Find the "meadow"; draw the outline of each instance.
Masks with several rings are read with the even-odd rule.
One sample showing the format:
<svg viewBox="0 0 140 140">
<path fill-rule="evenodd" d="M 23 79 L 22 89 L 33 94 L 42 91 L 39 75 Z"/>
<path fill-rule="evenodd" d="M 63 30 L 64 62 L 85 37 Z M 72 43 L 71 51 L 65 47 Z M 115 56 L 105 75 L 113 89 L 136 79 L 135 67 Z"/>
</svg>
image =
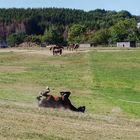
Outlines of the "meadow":
<svg viewBox="0 0 140 140">
<path fill-rule="evenodd" d="M 26 49 L 0 50 L 0 127 L 0 139 L 3 140 L 78 140 L 76 139 L 85 140 L 113 140 L 117 139 L 128 140 L 140 140 L 140 49 L 105 49 L 107 48 L 92 49 L 87 51 L 83 50 L 72 53 L 65 53 L 61 56 L 49 56 L 48 49 Z M 36 96 L 47 86 L 49 86 L 53 95 L 59 95 L 59 92 L 63 90 L 68 90 L 72 92 L 70 99 L 75 106 L 86 105 L 86 113 L 75 113 L 70 111 L 39 108 L 37 104 Z"/>
</svg>

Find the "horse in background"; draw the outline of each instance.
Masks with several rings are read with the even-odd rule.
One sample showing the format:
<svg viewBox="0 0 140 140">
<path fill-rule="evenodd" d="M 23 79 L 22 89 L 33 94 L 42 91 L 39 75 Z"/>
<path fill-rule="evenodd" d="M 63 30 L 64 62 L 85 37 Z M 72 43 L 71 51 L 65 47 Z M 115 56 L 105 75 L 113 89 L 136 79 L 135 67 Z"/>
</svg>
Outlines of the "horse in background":
<svg viewBox="0 0 140 140">
<path fill-rule="evenodd" d="M 62 50 L 63 52 L 64 47 L 60 45 L 55 45 L 51 47 L 50 46 L 50 51 L 52 51 L 53 55 L 62 55 Z"/>
<path fill-rule="evenodd" d="M 76 50 L 76 52 L 79 47 L 79 44 L 70 44 L 67 48 L 67 50 L 74 51 L 72 50 Z"/>
</svg>

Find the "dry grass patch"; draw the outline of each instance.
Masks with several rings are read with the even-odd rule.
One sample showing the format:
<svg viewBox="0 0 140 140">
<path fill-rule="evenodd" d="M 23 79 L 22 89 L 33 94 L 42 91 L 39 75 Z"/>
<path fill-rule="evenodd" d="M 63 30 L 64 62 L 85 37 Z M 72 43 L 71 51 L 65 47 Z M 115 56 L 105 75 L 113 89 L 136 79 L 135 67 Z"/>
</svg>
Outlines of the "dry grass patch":
<svg viewBox="0 0 140 140">
<path fill-rule="evenodd" d="M 26 68 L 24 67 L 10 66 L 0 66 L 0 73 L 17 73 L 26 72 Z"/>
<path fill-rule="evenodd" d="M 58 140 L 56 139 L 64 140 L 62 139 L 69 140 L 79 140 L 77 139 L 84 140 L 86 139 L 91 140 L 99 140 L 103 139 L 106 140 L 110 139 L 113 140 L 117 139 L 138 140 L 140 137 L 140 122 L 133 121 L 120 119 L 119 117 L 109 116 L 95 115 L 86 113 L 84 114 L 78 113 L 74 113 L 70 111 L 57 110 L 45 109 L 39 109 L 39 108 L 35 106 L 29 107 L 31 106 L 26 106 L 16 105 L 12 103 L 11 102 L 11 107 L 7 109 L 6 105 L 4 105 L 0 104 L 0 112 L 1 110 L 0 119 L 1 117 L 0 124 L 0 138 L 7 138 L 7 140 L 11 140 L 11 138 L 15 139 L 37 139 L 39 140 L 52 138 Z"/>
</svg>

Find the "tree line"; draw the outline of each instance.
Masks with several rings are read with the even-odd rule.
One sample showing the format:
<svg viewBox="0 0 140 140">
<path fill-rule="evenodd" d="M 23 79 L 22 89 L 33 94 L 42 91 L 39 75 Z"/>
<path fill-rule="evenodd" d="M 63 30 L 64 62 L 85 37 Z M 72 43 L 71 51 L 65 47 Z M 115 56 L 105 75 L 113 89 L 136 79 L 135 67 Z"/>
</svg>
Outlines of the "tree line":
<svg viewBox="0 0 140 140">
<path fill-rule="evenodd" d="M 140 16 L 136 16 L 132 15 L 127 11 L 122 11 L 118 12 L 114 11 L 107 11 L 103 9 L 98 9 L 91 11 L 85 12 L 87 11 L 73 9 L 59 8 L 42 8 L 34 9 L 30 8 L 26 9 L 20 9 L 12 8 L 10 9 L 0 9 L 0 40 L 7 40 L 11 46 L 15 46 L 15 44 L 19 44 L 25 41 L 34 42 L 38 44 L 59 44 L 66 45 L 69 43 L 84 43 L 86 42 L 96 44 L 101 44 L 106 45 L 110 43 L 114 43 L 118 41 L 140 41 L 140 31 L 137 27 L 137 24 L 140 20 Z"/>
</svg>

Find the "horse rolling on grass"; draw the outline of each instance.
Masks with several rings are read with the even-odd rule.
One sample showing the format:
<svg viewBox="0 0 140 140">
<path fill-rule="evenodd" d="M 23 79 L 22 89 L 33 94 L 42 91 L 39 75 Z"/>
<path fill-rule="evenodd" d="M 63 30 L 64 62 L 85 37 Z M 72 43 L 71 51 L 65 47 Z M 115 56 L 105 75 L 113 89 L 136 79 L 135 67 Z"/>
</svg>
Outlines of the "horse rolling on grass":
<svg viewBox="0 0 140 140">
<path fill-rule="evenodd" d="M 59 45 L 55 45 L 55 46 L 50 47 L 50 51 L 52 51 L 53 55 L 62 55 L 62 51 L 64 48 L 64 47 Z"/>
<path fill-rule="evenodd" d="M 67 48 L 67 50 L 74 51 L 72 50 L 76 50 L 76 52 L 79 47 L 79 44 L 70 44 Z"/>
<path fill-rule="evenodd" d="M 85 106 L 81 106 L 77 108 L 76 107 L 72 105 L 71 100 L 70 102 L 69 97 L 71 93 L 72 92 L 66 91 L 61 91 L 60 94 L 62 96 L 55 96 L 48 94 L 50 91 L 51 90 L 46 90 L 48 91 L 42 92 L 41 93 L 37 98 L 39 107 L 52 108 L 62 108 L 72 110 L 70 111 L 80 112 L 84 113 L 85 111 Z"/>
</svg>

